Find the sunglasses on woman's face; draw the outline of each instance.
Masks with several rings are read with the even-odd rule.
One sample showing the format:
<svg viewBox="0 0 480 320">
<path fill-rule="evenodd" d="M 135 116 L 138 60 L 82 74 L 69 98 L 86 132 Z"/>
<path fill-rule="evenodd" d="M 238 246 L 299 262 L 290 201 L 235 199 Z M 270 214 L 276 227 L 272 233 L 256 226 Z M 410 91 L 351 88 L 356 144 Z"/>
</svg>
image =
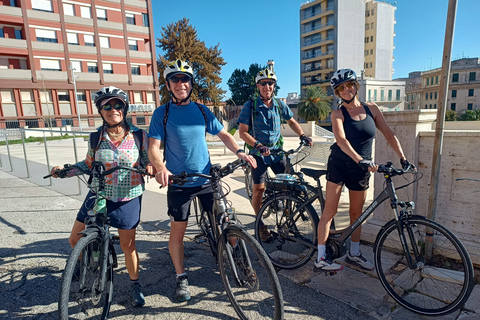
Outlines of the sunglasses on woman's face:
<svg viewBox="0 0 480 320">
<path fill-rule="evenodd" d="M 349 82 L 345 84 L 343 84 L 337 87 L 337 90 L 340 92 L 344 90 L 346 88 L 350 89 L 354 87 L 354 83 L 353 82 Z"/>
<path fill-rule="evenodd" d="M 258 83 L 262 86 L 270 85 L 268 86 L 272 86 L 276 83 L 273 81 L 262 81 L 264 82 L 260 82 Z"/>
<path fill-rule="evenodd" d="M 113 108 L 118 111 L 123 110 L 125 106 L 124 105 L 120 103 L 117 103 L 112 106 L 113 105 L 107 104 L 103 105 L 102 108 L 103 110 L 108 111 L 112 110 L 112 108 Z"/>
<path fill-rule="evenodd" d="M 190 81 L 190 78 L 186 76 L 184 77 L 173 77 L 168 80 L 172 82 L 173 83 L 178 83 L 180 80 L 182 83 L 186 83 Z"/>
</svg>

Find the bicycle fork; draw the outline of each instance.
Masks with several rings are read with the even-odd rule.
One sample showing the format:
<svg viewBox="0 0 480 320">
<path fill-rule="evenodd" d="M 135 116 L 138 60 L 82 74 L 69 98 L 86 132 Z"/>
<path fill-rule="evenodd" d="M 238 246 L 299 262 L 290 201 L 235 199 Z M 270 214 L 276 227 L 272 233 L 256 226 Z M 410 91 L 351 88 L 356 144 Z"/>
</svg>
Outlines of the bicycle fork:
<svg viewBox="0 0 480 320">
<path fill-rule="evenodd" d="M 413 202 L 403 203 L 404 202 L 392 203 L 392 208 L 397 218 L 397 228 L 399 235 L 399 239 L 402 245 L 408 265 L 410 269 L 417 269 L 421 267 L 418 257 L 421 256 L 416 245 L 416 241 L 415 236 L 411 227 L 411 224 L 408 220 L 408 215 L 412 211 L 414 206 Z M 398 215 L 398 210 L 397 205 L 401 205 L 402 209 Z M 411 249 L 409 247 L 407 240 L 407 236 L 410 243 Z M 407 231 L 407 235 L 405 233 L 405 229 Z M 413 256 L 415 259 L 412 258 L 412 254 Z"/>
</svg>

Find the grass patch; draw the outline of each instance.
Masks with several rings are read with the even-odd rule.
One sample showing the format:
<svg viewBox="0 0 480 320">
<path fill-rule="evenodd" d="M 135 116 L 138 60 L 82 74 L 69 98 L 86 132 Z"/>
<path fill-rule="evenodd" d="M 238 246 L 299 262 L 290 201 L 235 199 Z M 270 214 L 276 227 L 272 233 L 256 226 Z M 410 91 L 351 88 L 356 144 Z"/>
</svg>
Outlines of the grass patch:
<svg viewBox="0 0 480 320">
<path fill-rule="evenodd" d="M 55 140 L 61 140 L 70 139 L 74 137 L 67 134 L 63 135 L 65 136 L 46 137 L 47 142 L 48 141 Z M 30 137 L 25 139 L 25 143 L 38 142 L 42 143 L 44 142 L 44 138 L 42 137 Z M 22 140 L 21 139 L 19 140 L 8 140 L 8 144 L 10 145 L 17 144 L 22 144 Z M 4 141 L 0 141 L 0 146 L 6 145 L 6 142 Z"/>
</svg>

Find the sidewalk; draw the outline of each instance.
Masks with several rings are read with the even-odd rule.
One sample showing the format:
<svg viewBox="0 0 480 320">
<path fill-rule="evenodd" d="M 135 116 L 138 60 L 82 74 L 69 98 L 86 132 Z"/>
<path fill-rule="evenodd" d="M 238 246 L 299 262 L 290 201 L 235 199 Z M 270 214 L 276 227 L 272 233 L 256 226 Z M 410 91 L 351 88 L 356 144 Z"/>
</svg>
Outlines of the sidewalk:
<svg viewBox="0 0 480 320">
<path fill-rule="evenodd" d="M 27 179 L 22 145 L 10 145 L 14 172 L 10 171 L 6 147 L 0 146 L 1 165 L 0 170 L 0 259 L 0 298 L 3 302 L 0 308 L 0 318 L 56 319 L 59 282 L 66 258 L 70 251 L 67 239 L 77 211 L 86 193 L 85 187 L 82 195 L 78 195 L 77 179 L 53 180 L 53 186 L 49 186 L 49 181 L 41 178 L 48 173 L 43 143 L 26 146 L 30 175 Z M 227 319 L 237 318 L 227 299 L 219 275 L 215 274 L 216 266 L 206 246 L 194 244 L 193 238 L 198 232 L 194 219 L 190 219 L 185 242 L 185 263 L 191 278 L 194 299 L 189 303 L 179 304 L 173 302 L 174 273 L 168 251 L 169 220 L 166 214 L 166 189 L 159 189 L 156 181 L 149 181 L 143 200 L 142 220 L 138 230 L 137 241 L 141 262 L 141 278 L 148 304 L 143 308 L 130 308 L 127 292 L 127 277 L 124 262 L 120 260 L 119 267 L 115 272 L 115 294 L 111 319 L 130 319 L 134 317 L 145 319 Z M 361 272 L 348 266 L 334 276 L 313 272 L 313 261 L 296 270 L 280 270 L 279 274 L 285 299 L 285 319 L 426 319 L 395 305 L 376 278 L 375 272 Z M 253 230 L 253 213 L 249 202 L 246 197 L 242 172 L 240 170 L 225 179 L 232 191 L 228 197 L 248 230 Z M 48 142 L 50 166 L 75 162 L 71 140 Z M 466 307 L 478 313 L 457 312 L 441 319 L 480 319 L 480 293 L 476 285 Z M 336 219 L 337 227 L 348 226 L 348 192 L 343 192 L 341 199 L 340 211 Z M 227 151 L 225 156 L 223 148 L 211 148 L 212 163 L 225 164 L 237 158 Z M 78 156 L 81 160 L 86 152 L 86 142 L 77 138 Z M 372 247 L 362 245 L 361 249 L 368 260 L 373 261 Z M 285 149 L 297 146 L 298 138 L 286 138 Z M 371 201 L 373 196 L 371 188 L 367 198 Z"/>
</svg>

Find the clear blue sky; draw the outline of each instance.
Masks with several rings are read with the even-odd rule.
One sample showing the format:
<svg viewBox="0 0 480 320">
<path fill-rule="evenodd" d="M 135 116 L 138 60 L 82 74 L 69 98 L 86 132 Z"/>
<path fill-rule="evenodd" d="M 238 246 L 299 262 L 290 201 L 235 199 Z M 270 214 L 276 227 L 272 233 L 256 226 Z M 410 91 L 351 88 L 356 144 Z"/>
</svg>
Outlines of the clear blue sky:
<svg viewBox="0 0 480 320">
<path fill-rule="evenodd" d="M 285 97 L 291 92 L 300 92 L 300 32 L 299 11 L 302 0 L 245 0 L 241 1 L 217 0 L 191 0 L 175 1 L 153 0 L 154 23 L 155 37 L 160 39 L 162 28 L 185 17 L 189 19 L 192 26 L 196 28 L 198 37 L 208 48 L 220 44 L 222 56 L 227 63 L 222 69 L 222 82 L 220 86 L 230 94 L 226 83 L 235 69 L 247 69 L 253 62 L 265 65 L 269 59 L 275 60 L 275 68 L 281 89 L 276 96 Z M 428 70 L 432 68 L 441 67 L 444 43 L 448 0 L 398 0 L 396 13 L 394 63 L 395 72 L 392 78 L 407 77 L 409 72 Z M 452 58 L 471 57 L 480 57 L 480 28 L 478 24 L 480 9 L 480 0 L 458 0 Z M 157 55 L 162 52 L 157 46 Z"/>
</svg>

